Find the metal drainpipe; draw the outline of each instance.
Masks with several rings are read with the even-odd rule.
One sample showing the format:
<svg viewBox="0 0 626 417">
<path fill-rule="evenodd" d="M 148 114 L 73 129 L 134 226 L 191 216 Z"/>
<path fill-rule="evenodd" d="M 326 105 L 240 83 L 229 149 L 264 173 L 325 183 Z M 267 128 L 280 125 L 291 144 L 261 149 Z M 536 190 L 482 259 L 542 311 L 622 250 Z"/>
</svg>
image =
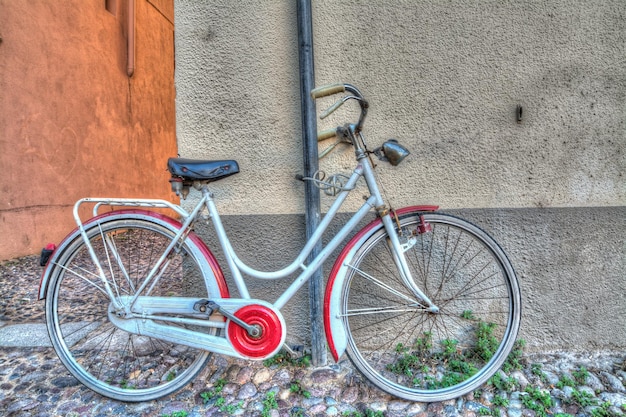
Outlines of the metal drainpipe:
<svg viewBox="0 0 626 417">
<path fill-rule="evenodd" d="M 304 176 L 311 177 L 318 169 L 318 159 L 316 113 L 315 101 L 310 97 L 310 92 L 315 86 L 311 3 L 310 0 L 298 0 L 297 5 L 299 56 L 300 87 L 303 139 Z M 309 299 L 311 324 L 312 366 L 322 366 L 326 364 L 326 346 L 323 328 L 322 305 L 323 274 L 321 269 L 311 277 L 309 284 Z M 320 192 L 310 181 L 304 181 L 306 204 L 305 215 L 307 240 L 313 233 L 320 222 Z M 320 241 L 315 247 L 309 258 L 309 263 L 321 251 L 322 245 Z"/>
</svg>

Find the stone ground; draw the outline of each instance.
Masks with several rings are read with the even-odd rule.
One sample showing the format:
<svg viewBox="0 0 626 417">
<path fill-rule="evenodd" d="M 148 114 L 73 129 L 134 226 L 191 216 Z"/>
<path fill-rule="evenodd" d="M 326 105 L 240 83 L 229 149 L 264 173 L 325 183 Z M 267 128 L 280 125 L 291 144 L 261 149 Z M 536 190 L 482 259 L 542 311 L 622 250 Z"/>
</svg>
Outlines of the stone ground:
<svg viewBox="0 0 626 417">
<path fill-rule="evenodd" d="M 501 371 L 491 383 L 461 398 L 439 403 L 412 403 L 387 395 L 370 384 L 346 361 L 320 368 L 306 367 L 281 363 L 266 364 L 236 360 L 214 355 L 205 370 L 188 386 L 173 396 L 156 401 L 131 404 L 118 402 L 101 396 L 84 387 L 66 371 L 45 337 L 34 337 L 34 343 L 13 343 L 16 334 L 23 339 L 32 331 L 40 331 L 44 322 L 43 303 L 37 296 L 41 268 L 36 257 L 28 257 L 0 263 L 0 415 L 7 416 L 216 416 L 380 416 L 468 416 L 491 415 L 517 417 L 552 416 L 600 417 L 626 415 L 626 352 L 596 352 L 590 353 L 554 352 L 522 356 L 519 368 L 507 374 Z"/>
</svg>

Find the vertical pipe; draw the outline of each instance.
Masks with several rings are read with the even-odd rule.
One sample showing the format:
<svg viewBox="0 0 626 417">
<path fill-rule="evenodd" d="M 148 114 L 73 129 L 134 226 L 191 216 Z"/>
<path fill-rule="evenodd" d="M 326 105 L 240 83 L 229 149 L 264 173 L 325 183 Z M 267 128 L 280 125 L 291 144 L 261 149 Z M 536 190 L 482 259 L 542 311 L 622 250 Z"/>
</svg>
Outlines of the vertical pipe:
<svg viewBox="0 0 626 417">
<path fill-rule="evenodd" d="M 299 56 L 300 88 L 303 140 L 304 175 L 311 178 L 318 169 L 318 157 L 315 101 L 310 97 L 310 91 L 315 87 L 311 4 L 309 0 L 298 0 L 297 5 Z M 311 278 L 309 282 L 309 298 L 312 342 L 312 366 L 322 366 L 326 364 L 326 347 L 323 329 L 322 303 L 323 274 L 321 268 Z M 313 234 L 320 221 L 320 197 L 319 190 L 309 181 L 305 181 L 306 208 L 305 213 L 307 239 Z M 322 246 L 320 241 L 309 257 L 309 263 L 321 250 Z"/>
</svg>

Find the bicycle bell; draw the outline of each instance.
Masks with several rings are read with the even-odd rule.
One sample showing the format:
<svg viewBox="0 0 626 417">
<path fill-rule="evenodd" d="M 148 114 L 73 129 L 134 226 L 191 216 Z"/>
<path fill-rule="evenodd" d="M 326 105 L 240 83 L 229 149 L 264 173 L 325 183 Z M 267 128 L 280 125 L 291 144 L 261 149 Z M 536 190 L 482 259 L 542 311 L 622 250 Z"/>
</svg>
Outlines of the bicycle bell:
<svg viewBox="0 0 626 417">
<path fill-rule="evenodd" d="M 380 160 L 389 162 L 391 165 L 396 166 L 405 158 L 411 153 L 404 147 L 405 146 L 400 145 L 396 139 L 389 139 L 380 147 L 375 149 L 373 152 Z"/>
</svg>

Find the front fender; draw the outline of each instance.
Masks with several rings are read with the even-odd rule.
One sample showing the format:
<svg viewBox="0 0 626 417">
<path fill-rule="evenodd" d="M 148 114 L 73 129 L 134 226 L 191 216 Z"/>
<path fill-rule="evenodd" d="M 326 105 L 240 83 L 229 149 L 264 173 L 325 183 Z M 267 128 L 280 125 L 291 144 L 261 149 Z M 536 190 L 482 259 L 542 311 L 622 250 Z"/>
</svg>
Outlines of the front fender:
<svg viewBox="0 0 626 417">
<path fill-rule="evenodd" d="M 349 269 L 347 266 L 363 243 L 371 236 L 382 227 L 384 227 L 381 219 L 377 218 L 362 229 L 347 243 L 336 260 L 331 271 L 326 288 L 324 300 L 324 324 L 326 337 L 329 348 L 334 359 L 337 363 L 345 351 L 347 346 L 346 328 L 341 317 L 341 301 L 344 284 Z M 410 214 L 422 212 L 432 212 L 437 210 L 439 206 L 412 206 L 399 209 L 394 212 L 399 216 L 404 216 Z"/>
<path fill-rule="evenodd" d="M 90 219 L 83 224 L 85 230 L 100 222 L 113 220 L 118 217 L 125 216 L 151 221 L 173 230 L 177 230 L 183 227 L 181 223 L 167 216 L 157 213 L 140 209 L 129 209 L 105 213 Z M 82 239 L 80 231 L 77 227 L 76 229 L 66 236 L 50 256 L 42 274 L 39 290 L 39 299 L 41 300 L 46 298 L 50 278 L 57 264 L 57 260 L 61 257 L 66 249 L 77 239 Z M 206 245 L 194 232 L 190 232 L 188 237 L 195 245 L 207 263 L 207 267 L 212 271 L 221 298 L 230 298 L 229 291 L 220 266 L 212 253 Z"/>
</svg>

